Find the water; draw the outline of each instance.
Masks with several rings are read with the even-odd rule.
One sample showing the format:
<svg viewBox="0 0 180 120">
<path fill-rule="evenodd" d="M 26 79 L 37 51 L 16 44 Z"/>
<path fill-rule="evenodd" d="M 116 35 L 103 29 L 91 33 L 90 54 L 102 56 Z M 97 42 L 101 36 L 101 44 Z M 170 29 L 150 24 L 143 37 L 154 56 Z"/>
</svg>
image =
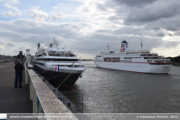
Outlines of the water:
<svg viewBox="0 0 180 120">
<path fill-rule="evenodd" d="M 73 88 L 80 92 L 84 94 L 84 112 L 87 113 L 180 113 L 180 67 L 173 66 L 171 71 L 168 75 L 146 74 L 129 72 L 97 68 L 93 61 L 87 61 L 82 63 L 86 66 L 86 70 L 83 74 L 82 78 L 77 81 Z"/>
</svg>

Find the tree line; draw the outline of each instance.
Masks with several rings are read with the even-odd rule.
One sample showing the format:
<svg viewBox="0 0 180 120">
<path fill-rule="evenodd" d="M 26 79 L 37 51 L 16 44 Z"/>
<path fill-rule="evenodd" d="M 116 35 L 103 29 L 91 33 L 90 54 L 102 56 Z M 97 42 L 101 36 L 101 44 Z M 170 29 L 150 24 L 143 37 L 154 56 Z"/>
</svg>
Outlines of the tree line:
<svg viewBox="0 0 180 120">
<path fill-rule="evenodd" d="M 180 63 L 180 54 L 179 56 L 173 57 L 168 57 L 166 58 L 171 59 L 172 62 L 175 63 Z"/>
</svg>

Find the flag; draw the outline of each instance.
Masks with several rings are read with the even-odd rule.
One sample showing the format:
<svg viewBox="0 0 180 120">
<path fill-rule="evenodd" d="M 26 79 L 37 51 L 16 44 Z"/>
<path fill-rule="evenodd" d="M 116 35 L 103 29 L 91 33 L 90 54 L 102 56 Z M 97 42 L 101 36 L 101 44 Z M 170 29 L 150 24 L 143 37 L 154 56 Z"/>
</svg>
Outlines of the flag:
<svg viewBox="0 0 180 120">
<path fill-rule="evenodd" d="M 59 66 L 58 66 L 56 67 L 55 68 L 55 72 L 59 72 Z"/>
</svg>

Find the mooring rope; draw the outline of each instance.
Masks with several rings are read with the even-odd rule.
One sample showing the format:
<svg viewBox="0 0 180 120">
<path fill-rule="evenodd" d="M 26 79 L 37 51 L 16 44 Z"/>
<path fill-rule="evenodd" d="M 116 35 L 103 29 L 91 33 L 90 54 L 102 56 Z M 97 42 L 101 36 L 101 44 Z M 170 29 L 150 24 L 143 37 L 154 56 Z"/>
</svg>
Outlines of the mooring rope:
<svg viewBox="0 0 180 120">
<path fill-rule="evenodd" d="M 52 71 L 51 73 L 46 79 L 54 72 Z"/>
<path fill-rule="evenodd" d="M 58 76 L 56 76 L 50 79 L 46 79 L 47 81 L 55 78 L 59 77 L 63 75 L 68 74 L 69 73 L 66 73 L 62 74 Z"/>
<path fill-rule="evenodd" d="M 65 81 L 71 74 L 72 74 L 73 70 L 65 79 L 56 89 L 57 90 Z"/>
</svg>

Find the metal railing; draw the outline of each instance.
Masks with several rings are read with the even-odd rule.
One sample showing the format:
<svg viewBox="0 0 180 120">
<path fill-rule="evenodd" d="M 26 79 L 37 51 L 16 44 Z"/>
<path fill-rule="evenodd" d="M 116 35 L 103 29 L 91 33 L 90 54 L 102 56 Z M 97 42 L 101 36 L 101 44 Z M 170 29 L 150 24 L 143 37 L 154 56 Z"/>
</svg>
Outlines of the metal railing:
<svg viewBox="0 0 180 120">
<path fill-rule="evenodd" d="M 80 63 L 80 61 L 72 61 L 74 62 L 68 61 L 45 61 L 37 60 L 35 61 L 43 62 L 56 63 Z"/>
<path fill-rule="evenodd" d="M 0 60 L 0 64 L 2 62 L 8 62 L 16 60 L 13 58 L 2 58 L 1 56 Z"/>
</svg>

